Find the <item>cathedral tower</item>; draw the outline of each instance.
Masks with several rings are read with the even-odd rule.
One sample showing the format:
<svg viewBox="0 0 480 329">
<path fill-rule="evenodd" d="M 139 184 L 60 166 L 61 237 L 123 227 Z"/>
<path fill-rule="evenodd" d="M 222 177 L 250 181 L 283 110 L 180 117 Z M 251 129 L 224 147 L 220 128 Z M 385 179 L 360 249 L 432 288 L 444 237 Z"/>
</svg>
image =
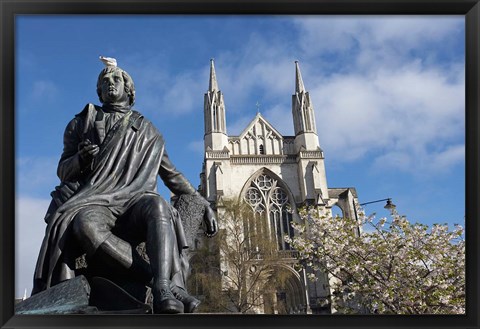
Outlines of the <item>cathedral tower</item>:
<svg viewBox="0 0 480 329">
<path fill-rule="evenodd" d="M 315 120 L 315 113 L 311 101 L 309 92 L 306 91 L 300 70 L 298 61 L 295 61 L 295 93 L 292 97 L 292 112 L 294 125 L 295 139 L 295 151 L 298 152 L 302 149 L 312 151 L 320 150 Z"/>
<path fill-rule="evenodd" d="M 223 150 L 228 144 L 228 140 L 226 128 L 225 106 L 222 92 L 219 89 L 213 60 L 211 58 L 209 87 L 207 92 L 204 96 L 204 110 L 205 138 L 204 136 L 205 149 L 218 150 Z"/>
<path fill-rule="evenodd" d="M 320 147 L 315 120 L 315 115 L 309 92 L 306 91 L 300 70 L 298 61 L 295 61 L 295 94 L 292 95 L 292 109 L 295 137 L 295 151 L 298 161 L 298 176 L 301 193 L 301 198 L 304 203 L 319 205 L 326 205 L 325 201 L 329 199 L 328 192 L 324 161 L 324 154 Z"/>
</svg>

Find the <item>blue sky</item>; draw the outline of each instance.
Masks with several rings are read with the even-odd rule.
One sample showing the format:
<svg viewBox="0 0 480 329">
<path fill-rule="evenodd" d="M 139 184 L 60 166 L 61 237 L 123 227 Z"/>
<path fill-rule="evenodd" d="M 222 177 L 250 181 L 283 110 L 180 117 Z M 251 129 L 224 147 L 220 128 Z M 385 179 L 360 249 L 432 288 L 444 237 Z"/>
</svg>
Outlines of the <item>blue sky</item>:
<svg viewBox="0 0 480 329">
<path fill-rule="evenodd" d="M 465 212 L 465 157 L 464 16 L 425 17 L 317 16 L 18 16 L 16 23 L 16 224 L 16 296 L 22 296 L 25 288 L 30 293 L 33 270 L 45 227 L 43 216 L 49 203 L 49 193 L 58 183 L 56 168 L 62 149 L 63 132 L 67 122 L 89 102 L 98 103 L 95 80 L 103 66 L 98 57 L 102 55 L 116 58 L 120 67 L 129 72 L 135 82 L 137 99 L 135 107 L 155 123 L 164 136 L 172 160 L 194 185 L 198 186 L 203 157 L 203 96 L 207 89 L 210 58 L 214 58 L 219 87 L 224 94 L 227 114 L 227 130 L 230 135 L 238 135 L 256 115 L 258 101 L 262 115 L 284 135 L 292 135 L 291 102 L 295 82 L 294 61 L 299 61 L 306 89 L 310 92 L 315 111 L 320 144 L 325 153 L 327 180 L 330 187 L 356 187 L 361 203 L 391 197 L 399 212 L 411 220 L 426 223 L 463 223 Z M 366 206 L 366 213 L 376 212 L 379 217 L 388 215 L 381 203 Z M 168 198 L 168 190 L 161 193 Z"/>
</svg>

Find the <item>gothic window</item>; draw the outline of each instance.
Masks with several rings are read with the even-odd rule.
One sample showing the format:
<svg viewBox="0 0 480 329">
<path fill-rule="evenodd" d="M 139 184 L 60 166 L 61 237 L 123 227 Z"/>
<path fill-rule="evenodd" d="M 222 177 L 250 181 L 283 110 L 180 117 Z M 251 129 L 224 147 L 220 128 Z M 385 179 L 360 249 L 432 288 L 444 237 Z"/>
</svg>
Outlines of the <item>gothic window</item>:
<svg viewBox="0 0 480 329">
<path fill-rule="evenodd" d="M 262 155 L 266 154 L 265 153 L 264 145 L 262 143 L 259 147 L 259 153 Z"/>
<path fill-rule="evenodd" d="M 212 109 L 213 120 L 211 121 L 213 121 L 214 131 L 217 129 L 217 108 L 216 104 L 213 104 Z"/>
<path fill-rule="evenodd" d="M 267 233 L 270 237 L 276 241 L 279 250 L 291 250 L 290 245 L 284 241 L 284 236 L 287 235 L 293 238 L 293 229 L 291 225 L 292 216 L 289 210 L 290 205 L 288 196 L 285 190 L 278 185 L 278 181 L 265 174 L 262 174 L 252 181 L 250 186 L 245 193 L 245 201 L 251 206 L 253 211 L 257 214 L 255 223 L 249 223 L 249 231 L 254 230 L 257 235 L 261 233 Z"/>
</svg>

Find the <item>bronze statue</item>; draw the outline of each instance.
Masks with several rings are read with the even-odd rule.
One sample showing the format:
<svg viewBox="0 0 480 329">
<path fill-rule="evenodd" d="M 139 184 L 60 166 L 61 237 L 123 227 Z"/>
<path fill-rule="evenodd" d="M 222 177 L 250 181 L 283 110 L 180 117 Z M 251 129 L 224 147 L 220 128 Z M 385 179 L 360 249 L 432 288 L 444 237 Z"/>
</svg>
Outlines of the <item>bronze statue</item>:
<svg viewBox="0 0 480 329">
<path fill-rule="evenodd" d="M 175 209 L 157 193 L 157 176 L 161 177 L 166 186 L 176 195 L 195 195 L 202 198 L 195 189 L 171 162 L 166 152 L 163 137 L 150 121 L 132 108 L 135 100 L 135 91 L 133 81 L 127 72 L 116 66 L 116 60 L 101 58 L 106 65 L 98 77 L 97 90 L 102 106 L 89 104 L 69 122 L 64 133 L 64 146 L 57 172 L 62 183 L 52 193 L 52 202 L 45 219 L 48 224 L 38 259 L 34 277 L 33 295 L 61 282 L 75 277 L 75 262 L 82 253 L 86 255 L 86 259 L 94 261 L 112 273 L 121 268 L 132 277 L 152 287 L 153 313 L 173 313 L 192 312 L 200 302 L 185 291 L 185 261 L 182 257 L 182 249 L 187 247 L 182 224 Z M 204 218 L 207 236 L 211 237 L 217 233 L 217 223 L 213 211 L 203 198 L 205 203 Z M 135 247 L 141 241 L 145 242 L 148 261 L 141 257 Z"/>
</svg>

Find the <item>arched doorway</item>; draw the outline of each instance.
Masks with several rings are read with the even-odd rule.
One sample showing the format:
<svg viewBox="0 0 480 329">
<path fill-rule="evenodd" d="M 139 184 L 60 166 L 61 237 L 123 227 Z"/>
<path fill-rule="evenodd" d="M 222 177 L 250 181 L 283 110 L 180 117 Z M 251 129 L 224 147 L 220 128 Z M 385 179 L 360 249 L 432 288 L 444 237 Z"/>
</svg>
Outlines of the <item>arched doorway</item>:
<svg viewBox="0 0 480 329">
<path fill-rule="evenodd" d="M 288 265 L 280 264 L 272 266 L 272 272 L 270 280 L 269 279 L 263 288 L 264 310 L 262 311 L 266 314 L 305 314 L 307 310 L 305 287 L 298 272 Z"/>
</svg>

